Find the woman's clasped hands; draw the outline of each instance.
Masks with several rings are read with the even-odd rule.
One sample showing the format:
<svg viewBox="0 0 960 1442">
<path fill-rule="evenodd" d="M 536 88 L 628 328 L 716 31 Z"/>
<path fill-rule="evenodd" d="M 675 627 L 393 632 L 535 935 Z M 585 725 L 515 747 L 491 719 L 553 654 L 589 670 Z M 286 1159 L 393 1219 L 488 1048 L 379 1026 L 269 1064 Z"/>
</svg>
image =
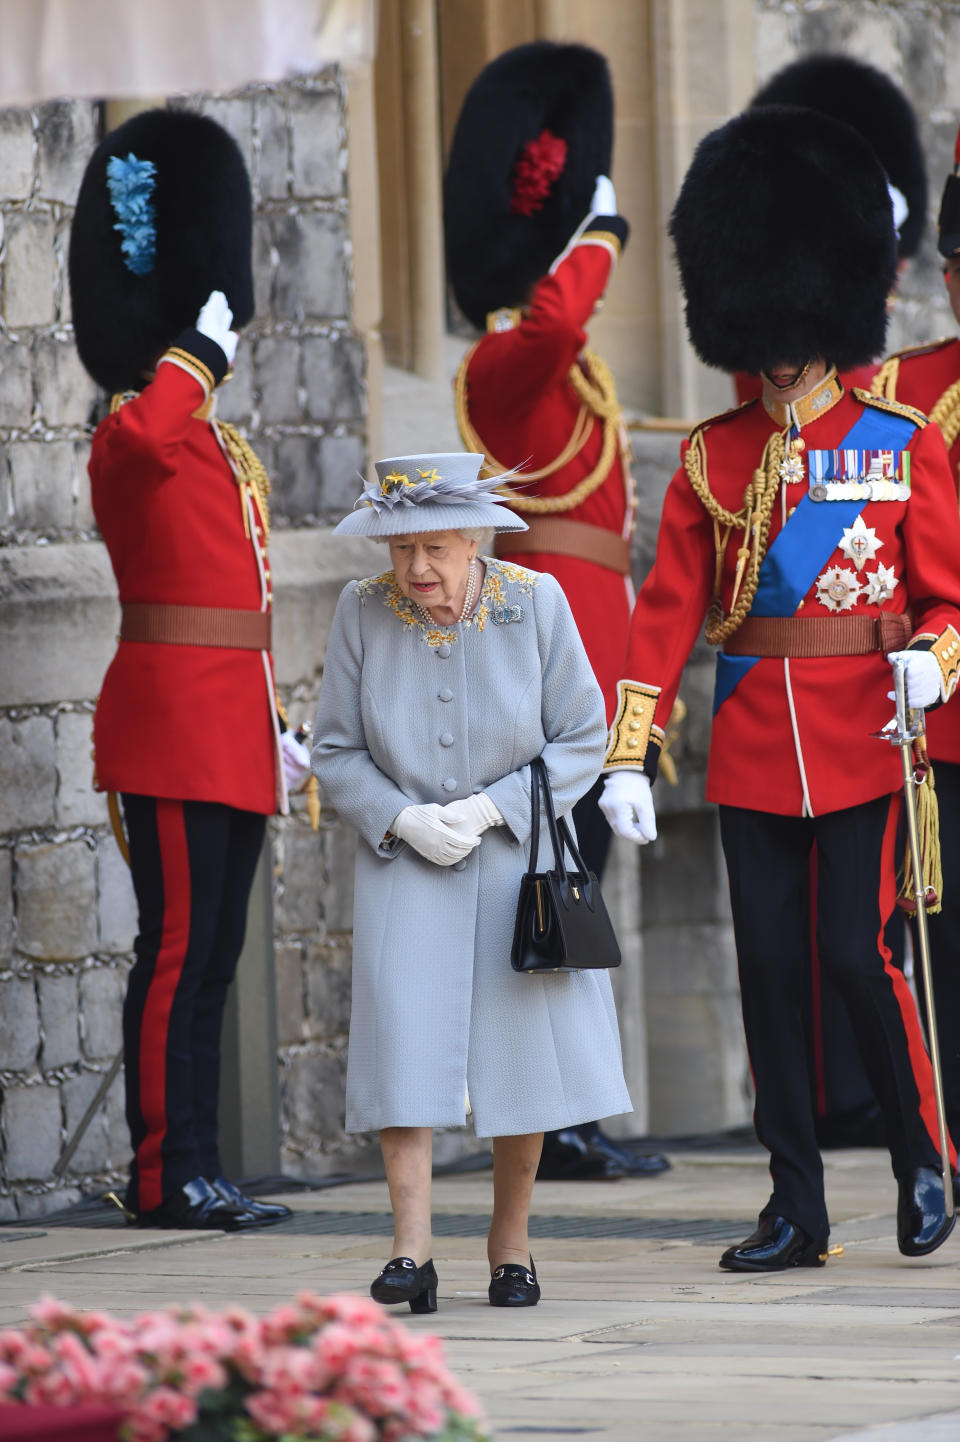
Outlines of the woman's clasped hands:
<svg viewBox="0 0 960 1442">
<path fill-rule="evenodd" d="M 439 866 L 450 866 L 463 859 L 480 844 L 482 833 L 492 826 L 503 824 L 503 818 L 494 804 L 484 792 L 443 805 L 433 803 L 408 806 L 399 813 L 390 828 L 394 835 L 405 841 L 427 860 Z"/>
</svg>

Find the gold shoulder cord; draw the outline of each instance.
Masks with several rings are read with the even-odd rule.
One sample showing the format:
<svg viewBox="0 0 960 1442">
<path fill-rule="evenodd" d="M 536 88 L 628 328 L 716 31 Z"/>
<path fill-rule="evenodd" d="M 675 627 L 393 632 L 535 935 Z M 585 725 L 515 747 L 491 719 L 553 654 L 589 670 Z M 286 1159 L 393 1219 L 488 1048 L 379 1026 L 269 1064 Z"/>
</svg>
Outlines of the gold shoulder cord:
<svg viewBox="0 0 960 1442">
<path fill-rule="evenodd" d="M 937 425 L 942 433 L 948 450 L 960 434 L 960 380 L 949 387 L 940 397 L 929 413 L 929 420 Z"/>
<path fill-rule="evenodd" d="M 243 509 L 245 533 L 249 534 L 248 511 L 245 503 L 248 493 L 253 500 L 260 518 L 265 541 L 269 540 L 270 528 L 269 506 L 268 499 L 271 489 L 269 478 L 261 461 L 247 441 L 232 424 L 217 420 L 215 423 L 235 470 L 235 477 L 240 492 Z"/>
<path fill-rule="evenodd" d="M 500 489 L 515 510 L 533 514 L 559 514 L 576 508 L 606 481 L 617 449 L 625 450 L 626 442 L 622 427 L 622 413 L 617 399 L 614 381 L 608 366 L 595 352 L 586 349 L 581 355 L 587 371 L 578 363 L 572 366 L 567 377 L 582 404 L 570 439 L 553 461 L 536 471 L 522 472 L 520 484 L 542 479 L 562 469 L 582 448 L 591 434 L 594 416 L 603 422 L 602 448 L 597 464 L 588 476 L 563 495 L 546 497 L 527 496 L 507 485 Z M 476 344 L 467 353 L 458 369 L 455 380 L 455 402 L 458 427 L 466 449 L 486 455 L 483 473 L 488 476 L 507 473 L 508 468 L 494 458 L 470 421 L 468 398 L 468 369 Z"/>
<path fill-rule="evenodd" d="M 742 508 L 734 513 L 723 508 L 711 492 L 706 476 L 706 452 L 702 429 L 693 432 L 684 462 L 687 476 L 694 491 L 713 520 L 716 550 L 716 565 L 713 594 L 706 621 L 705 638 L 710 645 L 719 645 L 735 632 L 749 612 L 757 589 L 760 566 L 766 553 L 773 507 L 781 482 L 780 467 L 787 452 L 787 432 L 776 432 L 768 438 L 760 464 L 745 488 Z M 724 615 L 721 596 L 724 558 L 732 531 L 743 531 L 742 543 L 739 548 L 730 615 Z"/>
<path fill-rule="evenodd" d="M 870 393 L 875 397 L 890 400 L 896 400 L 896 393 L 899 371 L 900 361 L 898 356 L 893 356 L 884 362 L 872 380 L 870 387 Z"/>
</svg>

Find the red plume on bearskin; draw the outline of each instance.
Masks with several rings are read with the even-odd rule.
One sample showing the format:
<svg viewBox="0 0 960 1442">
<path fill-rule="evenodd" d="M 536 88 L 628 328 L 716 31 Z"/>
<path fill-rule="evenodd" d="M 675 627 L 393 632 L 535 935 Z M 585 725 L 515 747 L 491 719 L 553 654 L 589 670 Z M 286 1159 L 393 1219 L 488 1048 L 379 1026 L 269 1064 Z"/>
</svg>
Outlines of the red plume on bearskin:
<svg viewBox="0 0 960 1442">
<path fill-rule="evenodd" d="M 562 173 L 566 161 L 567 143 L 545 128 L 536 139 L 527 143 L 516 166 L 511 201 L 511 210 L 515 213 L 530 216 L 542 209 L 554 183 Z"/>
<path fill-rule="evenodd" d="M 448 277 L 458 304 L 473 324 L 482 329 L 489 311 L 524 303 L 532 287 L 543 277 L 588 213 L 597 175 L 610 173 L 613 131 L 613 100 L 609 71 L 604 57 L 587 46 L 539 41 L 504 52 L 482 70 L 467 93 L 454 131 L 444 183 L 444 218 Z"/>
</svg>

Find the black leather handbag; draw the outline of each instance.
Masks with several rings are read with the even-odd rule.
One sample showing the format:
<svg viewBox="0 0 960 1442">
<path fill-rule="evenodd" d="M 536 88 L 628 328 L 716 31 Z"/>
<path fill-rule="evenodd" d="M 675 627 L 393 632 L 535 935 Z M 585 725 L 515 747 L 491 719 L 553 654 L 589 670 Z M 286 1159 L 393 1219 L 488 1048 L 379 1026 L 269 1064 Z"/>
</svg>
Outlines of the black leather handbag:
<svg viewBox="0 0 960 1442">
<path fill-rule="evenodd" d="M 532 815 L 529 870 L 522 876 L 511 957 L 512 969 L 521 972 L 566 972 L 584 969 L 609 969 L 621 965 L 621 954 L 596 876 L 587 870 L 565 819 L 556 817 L 548 776 L 541 757 L 530 762 Z M 541 792 L 554 853 L 554 869 L 543 872 L 535 872 L 539 851 Z M 576 869 L 567 872 L 564 853 L 568 851 Z"/>
</svg>

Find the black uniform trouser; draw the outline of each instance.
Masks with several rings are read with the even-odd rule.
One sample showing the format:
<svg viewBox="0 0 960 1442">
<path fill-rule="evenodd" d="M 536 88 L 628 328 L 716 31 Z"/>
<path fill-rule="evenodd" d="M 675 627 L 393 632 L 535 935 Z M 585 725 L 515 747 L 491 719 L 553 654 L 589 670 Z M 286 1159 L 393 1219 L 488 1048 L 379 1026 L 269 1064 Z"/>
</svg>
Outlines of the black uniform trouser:
<svg viewBox="0 0 960 1442">
<path fill-rule="evenodd" d="M 171 800 L 125 794 L 122 798 L 138 912 L 138 932 L 123 1012 L 126 1112 L 134 1154 L 127 1203 L 136 1211 L 152 1210 L 188 1182 L 203 1175 L 211 1180 L 221 1174 L 218 1146 L 220 1043 L 225 1002 L 243 943 L 248 898 L 264 834 L 265 816 L 215 803 Z"/>
<path fill-rule="evenodd" d="M 960 765 L 936 760 L 934 764 L 935 783 L 938 802 L 943 886 L 942 911 L 928 917 L 928 923 L 939 1046 L 948 1130 L 952 1138 L 960 1137 Z M 923 1016 L 926 1023 L 926 1000 L 918 944 L 914 939 L 914 972 Z"/>
<path fill-rule="evenodd" d="M 761 1215 L 781 1214 L 819 1240 L 829 1234 L 822 1165 L 816 1138 L 809 1021 L 810 977 L 808 891 L 810 850 L 816 841 L 818 864 L 818 931 L 821 963 L 844 997 L 867 1073 L 884 1114 L 894 1173 L 900 1178 L 919 1165 L 939 1166 L 935 1116 L 930 1115 L 929 1063 L 922 1042 L 916 1008 L 903 975 L 891 965 L 882 930 L 895 902 L 895 840 L 900 797 L 894 795 L 815 818 L 796 818 L 731 807 L 720 807 L 721 836 L 728 868 L 746 1040 L 755 1082 L 755 1125 L 759 1140 L 769 1150 L 773 1192 Z"/>
</svg>

